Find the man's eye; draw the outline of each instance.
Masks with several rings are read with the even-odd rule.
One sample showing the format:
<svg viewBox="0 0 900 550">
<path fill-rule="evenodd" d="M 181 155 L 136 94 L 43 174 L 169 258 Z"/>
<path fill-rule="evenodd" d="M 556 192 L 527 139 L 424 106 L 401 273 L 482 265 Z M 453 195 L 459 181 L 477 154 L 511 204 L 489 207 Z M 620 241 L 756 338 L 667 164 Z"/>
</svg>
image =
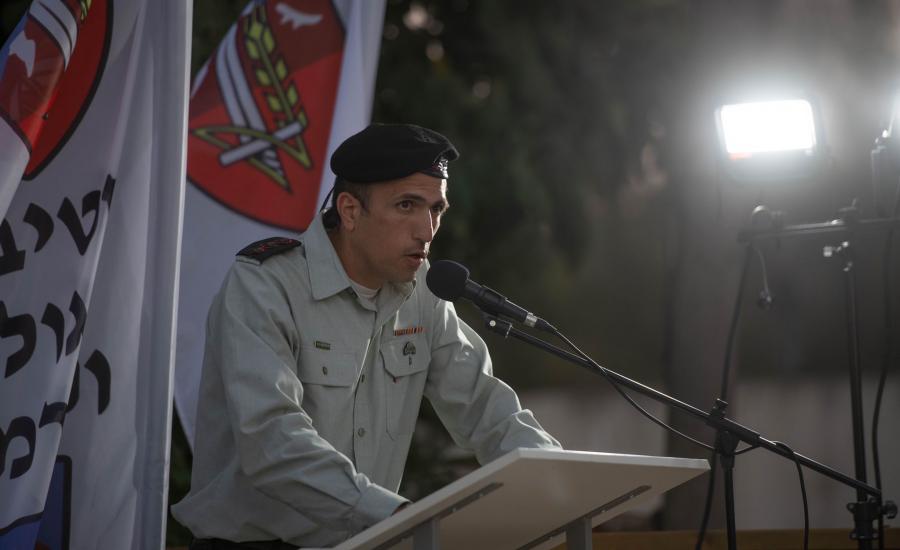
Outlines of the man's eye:
<svg viewBox="0 0 900 550">
<path fill-rule="evenodd" d="M 409 200 L 403 200 L 398 203 L 398 207 L 402 210 L 408 210 L 412 208 L 413 204 L 413 202 Z"/>
<path fill-rule="evenodd" d="M 432 212 L 436 214 L 442 214 L 446 208 L 442 205 L 438 204 L 439 205 L 434 205 L 432 208 Z"/>
</svg>

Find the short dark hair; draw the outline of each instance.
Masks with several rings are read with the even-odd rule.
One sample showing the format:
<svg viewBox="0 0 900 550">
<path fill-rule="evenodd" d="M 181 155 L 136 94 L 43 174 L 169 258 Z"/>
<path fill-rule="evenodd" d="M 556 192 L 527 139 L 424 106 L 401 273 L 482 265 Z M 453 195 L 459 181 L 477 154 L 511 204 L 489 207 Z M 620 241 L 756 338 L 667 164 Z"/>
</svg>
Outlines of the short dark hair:
<svg viewBox="0 0 900 550">
<path fill-rule="evenodd" d="M 343 192 L 347 192 L 360 201 L 364 209 L 367 209 L 368 201 L 370 194 L 369 185 L 350 182 L 339 177 L 336 177 L 331 199 L 332 208 L 336 210 L 337 197 Z"/>
<path fill-rule="evenodd" d="M 323 214 L 323 221 L 326 228 L 331 229 L 337 228 L 340 224 L 340 216 L 337 209 L 337 199 L 340 194 L 346 192 L 358 200 L 361 204 L 364 210 L 367 210 L 369 195 L 370 197 L 370 185 L 351 182 L 337 176 L 331 194 L 331 207 Z"/>
</svg>

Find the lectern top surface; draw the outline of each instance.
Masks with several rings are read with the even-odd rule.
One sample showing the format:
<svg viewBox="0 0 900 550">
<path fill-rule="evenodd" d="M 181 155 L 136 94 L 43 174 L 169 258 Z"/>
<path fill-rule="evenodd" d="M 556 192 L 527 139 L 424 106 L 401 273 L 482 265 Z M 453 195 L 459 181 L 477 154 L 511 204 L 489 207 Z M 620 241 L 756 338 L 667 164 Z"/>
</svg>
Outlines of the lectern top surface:
<svg viewBox="0 0 900 550">
<path fill-rule="evenodd" d="M 412 529 L 434 518 L 439 519 L 438 536 L 441 549 L 490 549 L 549 548 L 562 541 L 564 526 L 576 519 L 590 514 L 593 526 L 601 523 L 708 470 L 707 460 L 591 452 L 538 449 L 517 449 L 480 468 L 353 537 L 335 548 L 342 550 L 379 550 L 391 548 L 399 550 L 412 548 Z"/>
</svg>

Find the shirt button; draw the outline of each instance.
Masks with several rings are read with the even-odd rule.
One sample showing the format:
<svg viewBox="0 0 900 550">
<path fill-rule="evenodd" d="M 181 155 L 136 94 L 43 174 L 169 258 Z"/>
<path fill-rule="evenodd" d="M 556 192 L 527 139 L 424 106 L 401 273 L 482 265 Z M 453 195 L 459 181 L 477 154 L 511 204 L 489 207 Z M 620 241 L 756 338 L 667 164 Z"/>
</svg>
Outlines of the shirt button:
<svg viewBox="0 0 900 550">
<path fill-rule="evenodd" d="M 328 374 L 328 370 L 327 366 L 323 366 L 322 369 L 323 374 L 327 375 Z"/>
<path fill-rule="evenodd" d="M 357 432 L 357 433 L 359 437 L 363 437 L 364 436 L 366 432 L 364 428 L 359 428 Z"/>
</svg>

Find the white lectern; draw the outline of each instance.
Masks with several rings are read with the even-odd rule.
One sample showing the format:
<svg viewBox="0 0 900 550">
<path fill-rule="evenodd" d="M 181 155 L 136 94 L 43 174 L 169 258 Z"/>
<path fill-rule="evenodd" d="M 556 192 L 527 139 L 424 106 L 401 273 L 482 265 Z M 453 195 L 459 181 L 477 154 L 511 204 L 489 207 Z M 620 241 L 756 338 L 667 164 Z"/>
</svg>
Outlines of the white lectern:
<svg viewBox="0 0 900 550">
<path fill-rule="evenodd" d="M 592 546 L 591 528 L 708 470 L 707 460 L 555 450 L 518 449 L 480 468 L 342 543 L 335 550 L 463 550 L 544 549 L 559 544 L 565 535 L 569 550 L 589 550 Z"/>
</svg>

